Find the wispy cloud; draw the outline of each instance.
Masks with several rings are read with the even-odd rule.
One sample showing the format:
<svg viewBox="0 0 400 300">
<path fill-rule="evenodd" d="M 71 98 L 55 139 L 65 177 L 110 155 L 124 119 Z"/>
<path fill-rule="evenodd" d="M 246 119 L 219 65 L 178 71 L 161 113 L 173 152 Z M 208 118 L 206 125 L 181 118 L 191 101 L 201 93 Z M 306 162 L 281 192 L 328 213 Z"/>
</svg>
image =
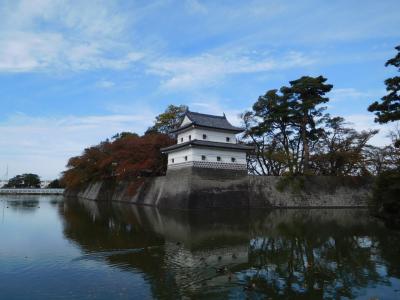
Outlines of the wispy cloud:
<svg viewBox="0 0 400 300">
<path fill-rule="evenodd" d="M 365 100 L 371 102 L 375 99 L 379 99 L 381 96 L 385 94 L 385 90 L 361 90 L 354 88 L 334 88 L 330 94 L 330 97 L 332 102 L 355 101 L 360 101 Z"/>
<path fill-rule="evenodd" d="M 149 73 L 162 77 L 162 83 L 161 87 L 165 89 L 184 89 L 193 88 L 199 86 L 203 87 L 215 84 L 229 75 L 264 72 L 282 70 L 292 68 L 309 66 L 316 62 L 315 58 L 309 57 L 299 52 L 290 52 L 281 57 L 275 57 L 264 55 L 258 55 L 257 53 L 247 54 L 204 54 L 187 58 L 167 59 L 156 61 L 150 65 Z"/>
<path fill-rule="evenodd" d="M 115 86 L 115 83 L 114 82 L 109 80 L 103 80 L 105 79 L 101 80 L 96 83 L 96 87 L 107 89 L 111 88 Z"/>
<path fill-rule="evenodd" d="M 125 40 L 125 36 L 128 25 L 127 17 L 122 13 L 115 14 L 116 7 L 107 1 L 99 1 L 95 2 L 83 1 L 74 2 L 37 0 L 26 0 L 22 1 L 6 1 L 0 10 L 0 72 L 27 72 L 65 69 L 72 70 L 85 70 L 99 68 L 105 68 L 118 69 L 125 68 L 144 57 L 142 53 L 133 49 Z"/>
</svg>

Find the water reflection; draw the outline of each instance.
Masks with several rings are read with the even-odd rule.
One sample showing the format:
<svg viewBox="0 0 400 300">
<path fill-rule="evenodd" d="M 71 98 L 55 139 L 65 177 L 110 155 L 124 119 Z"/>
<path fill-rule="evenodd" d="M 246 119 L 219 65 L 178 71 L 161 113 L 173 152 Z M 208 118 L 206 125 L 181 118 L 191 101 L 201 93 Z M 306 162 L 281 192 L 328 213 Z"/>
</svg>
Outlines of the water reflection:
<svg viewBox="0 0 400 300">
<path fill-rule="evenodd" d="M 390 232 L 376 220 L 370 218 L 366 210 L 319 210 L 234 211 L 192 212 L 161 211 L 151 208 L 133 206 L 125 204 L 71 200 L 59 206 L 59 212 L 64 221 L 64 235 L 82 248 L 85 254 L 77 260 L 99 260 L 122 270 L 142 272 L 151 285 L 153 297 L 174 299 L 181 297 L 222 299 L 244 297 L 281 299 L 294 298 L 315 299 L 349 297 L 362 297 L 368 294 L 368 288 L 377 287 L 372 294 L 383 298 L 383 287 L 398 284 L 400 260 L 400 239 L 398 233 Z M 400 295 L 393 287 L 392 294 Z"/>
<path fill-rule="evenodd" d="M 1 196 L 0 197 L 0 202 L 4 202 L 2 207 L 11 209 L 14 211 L 22 213 L 27 213 L 34 212 L 37 208 L 38 210 L 39 206 L 40 196 L 34 195 L 29 197 L 29 200 L 25 197 L 17 195 L 7 195 L 7 197 Z"/>
</svg>

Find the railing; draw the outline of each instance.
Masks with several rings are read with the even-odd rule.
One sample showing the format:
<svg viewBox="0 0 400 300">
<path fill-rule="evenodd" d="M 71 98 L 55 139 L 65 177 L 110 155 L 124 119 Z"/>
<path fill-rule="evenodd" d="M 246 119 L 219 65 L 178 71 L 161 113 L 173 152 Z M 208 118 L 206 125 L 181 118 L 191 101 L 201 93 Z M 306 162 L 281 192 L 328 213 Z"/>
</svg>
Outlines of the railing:
<svg viewBox="0 0 400 300">
<path fill-rule="evenodd" d="M 5 189 L 0 189 L 0 194 L 44 194 L 55 195 L 59 195 L 63 194 L 64 190 L 65 189 L 55 189 L 57 188 L 51 189 L 29 188 L 21 189 L 23 188 L 7 188 Z"/>
</svg>

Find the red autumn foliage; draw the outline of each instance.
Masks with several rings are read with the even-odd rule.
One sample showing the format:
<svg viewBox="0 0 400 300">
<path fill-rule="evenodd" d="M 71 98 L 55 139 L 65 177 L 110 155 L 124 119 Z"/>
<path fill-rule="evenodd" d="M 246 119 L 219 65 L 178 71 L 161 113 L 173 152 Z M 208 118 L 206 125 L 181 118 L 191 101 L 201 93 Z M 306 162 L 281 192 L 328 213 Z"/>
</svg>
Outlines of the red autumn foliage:
<svg viewBox="0 0 400 300">
<path fill-rule="evenodd" d="M 167 135 L 155 133 L 142 136 L 134 134 L 125 134 L 117 135 L 114 140 L 102 142 L 98 145 L 85 149 L 82 155 L 70 158 L 67 165 L 67 170 L 63 173 L 62 180 L 67 188 L 77 187 L 81 185 L 92 181 L 108 179 L 118 181 L 146 176 L 155 176 L 165 174 L 167 162 L 165 156 L 161 154 L 160 148 L 168 146 L 175 142 Z"/>
</svg>

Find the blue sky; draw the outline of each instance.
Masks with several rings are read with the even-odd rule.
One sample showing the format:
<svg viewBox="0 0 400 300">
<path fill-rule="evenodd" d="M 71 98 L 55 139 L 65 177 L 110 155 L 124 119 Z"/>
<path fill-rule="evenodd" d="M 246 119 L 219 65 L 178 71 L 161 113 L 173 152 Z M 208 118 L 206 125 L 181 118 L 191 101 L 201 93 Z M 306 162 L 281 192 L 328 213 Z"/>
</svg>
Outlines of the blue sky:
<svg viewBox="0 0 400 300">
<path fill-rule="evenodd" d="M 394 47 L 400 43 L 399 1 L 185 1 L 68 1 L 46 0 L 2 1 L 0 7 L 0 180 L 8 165 L 9 177 L 24 172 L 35 172 L 45 179 L 56 178 L 64 168 L 69 157 L 80 154 L 84 147 L 96 144 L 117 132 L 128 131 L 142 133 L 168 104 L 186 104 L 194 111 L 219 114 L 225 113 L 232 122 L 239 125 L 238 114 L 247 109 L 267 90 L 280 87 L 303 75 L 324 75 L 334 87 L 330 95 L 329 112 L 346 118 L 357 129 L 379 128 L 381 132 L 372 142 L 377 145 L 385 145 L 388 126 L 373 124 L 373 115 L 365 110 L 372 101 L 380 98 L 385 92 L 384 79 L 395 74 L 395 69 L 384 68 L 385 61 L 395 55 Z"/>
</svg>

